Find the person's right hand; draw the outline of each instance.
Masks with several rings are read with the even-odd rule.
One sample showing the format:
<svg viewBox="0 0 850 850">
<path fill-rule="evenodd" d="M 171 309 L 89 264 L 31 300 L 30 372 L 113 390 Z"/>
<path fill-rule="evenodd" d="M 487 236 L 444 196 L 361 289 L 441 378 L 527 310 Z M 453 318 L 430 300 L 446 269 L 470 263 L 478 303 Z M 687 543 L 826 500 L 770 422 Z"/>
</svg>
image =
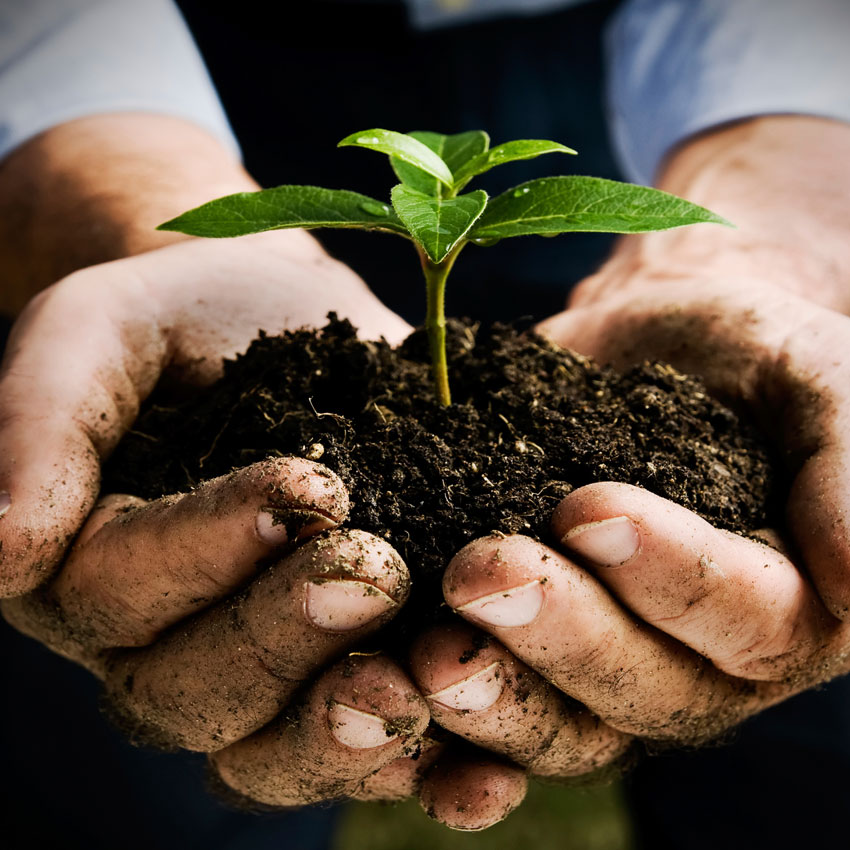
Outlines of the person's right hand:
<svg viewBox="0 0 850 850">
<path fill-rule="evenodd" d="M 142 401 L 166 369 L 187 381 L 206 382 L 217 376 L 223 358 L 244 349 L 258 330 L 321 324 L 331 308 L 352 319 L 369 336 L 403 337 L 408 326 L 376 300 L 351 270 L 329 258 L 304 233 L 282 233 L 225 242 L 192 241 L 77 272 L 39 295 L 23 313 L 12 332 L 0 379 L 0 489 L 8 495 L 0 498 L 0 584 L 5 618 L 16 627 L 100 675 L 116 713 L 139 739 L 212 753 L 221 778 L 238 793 L 266 803 L 293 805 L 352 793 L 365 777 L 404 754 L 427 725 L 428 710 L 407 677 L 388 658 L 352 656 L 323 674 L 321 669 L 391 617 L 405 600 L 409 582 L 405 565 L 385 542 L 359 531 L 336 529 L 347 513 L 348 497 L 337 476 L 303 459 L 272 459 L 206 483 L 193 492 L 144 504 L 130 496 L 107 496 L 80 530 L 99 492 L 99 463 L 131 424 Z M 66 547 L 77 538 L 63 564 Z"/>
</svg>

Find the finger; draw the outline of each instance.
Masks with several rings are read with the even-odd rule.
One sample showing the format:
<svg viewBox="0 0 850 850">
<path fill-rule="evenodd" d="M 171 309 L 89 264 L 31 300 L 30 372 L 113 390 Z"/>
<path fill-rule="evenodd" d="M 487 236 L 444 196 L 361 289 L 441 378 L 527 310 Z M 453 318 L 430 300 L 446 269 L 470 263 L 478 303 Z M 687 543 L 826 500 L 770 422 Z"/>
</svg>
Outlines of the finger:
<svg viewBox="0 0 850 850">
<path fill-rule="evenodd" d="M 598 581 L 565 557 L 531 538 L 516 536 L 483 538 L 466 546 L 450 563 L 445 573 L 443 586 L 445 599 L 457 612 L 497 637 L 507 649 L 564 692 L 581 702 L 602 720 L 622 732 L 650 738 L 696 741 L 712 737 L 766 703 L 759 685 L 726 676 L 701 657 L 678 642 L 639 621 L 621 607 Z"/>
<path fill-rule="evenodd" d="M 797 326 L 780 351 L 772 377 L 775 409 L 785 413 L 780 421 L 786 421 L 784 441 L 795 477 L 791 487 L 787 508 L 788 524 L 818 592 L 831 612 L 843 621 L 850 621 L 850 444 L 850 390 L 846 378 L 847 362 L 840 352 L 847 351 L 850 334 L 850 320 L 836 316 L 828 327 Z"/>
<path fill-rule="evenodd" d="M 792 480 L 787 509 L 788 522 L 818 593 L 833 615 L 841 619 L 850 619 L 850 487 L 850 387 L 847 383 L 844 353 L 850 333 L 850 319 L 798 297 L 759 285 L 721 284 L 712 281 L 709 294 L 702 295 L 691 280 L 685 288 L 681 282 L 662 284 L 639 296 L 619 295 L 592 306 L 566 311 L 542 324 L 539 329 L 552 340 L 621 367 L 647 358 L 665 360 L 685 371 L 701 375 L 715 394 L 745 402 L 771 435 L 780 441 Z"/>
<path fill-rule="evenodd" d="M 105 648 L 149 645 L 168 626 L 230 594 L 257 573 L 271 555 L 344 520 L 348 509 L 347 492 L 337 476 L 322 466 L 298 457 L 266 460 L 206 483 L 188 494 L 160 499 L 140 507 L 140 501 L 131 497 L 111 498 L 88 521 L 63 570 L 46 590 L 5 602 L 4 611 L 16 627 L 69 657 L 85 662 Z"/>
<path fill-rule="evenodd" d="M 151 648 L 118 652 L 107 658 L 106 692 L 120 721 L 131 733 L 155 743 L 205 751 L 219 749 L 268 723 L 287 703 L 301 684 L 336 656 L 390 619 L 406 598 L 410 584 L 404 564 L 386 541 L 356 530 L 336 530 L 308 542 L 257 578 L 237 600 L 228 600 L 168 633 Z"/>
<path fill-rule="evenodd" d="M 17 630 L 47 645 L 54 651 L 88 668 L 97 675 L 101 665 L 77 633 L 69 628 L 61 615 L 57 616 L 57 606 L 49 600 L 49 594 L 38 589 L 26 595 L 0 600 L 0 611 L 7 622 Z M 125 494 L 111 494 L 98 501 L 76 542 L 81 545 L 95 534 L 106 523 L 128 511 L 147 504 L 146 500 Z M 86 627 L 84 634 L 89 634 Z"/>
<path fill-rule="evenodd" d="M 480 831 L 494 825 L 507 817 L 524 799 L 527 789 L 527 779 L 524 770 L 493 757 L 463 750 L 459 752 L 449 750 L 427 773 L 420 790 L 420 803 L 428 816 L 455 830 L 466 831 Z"/>
<path fill-rule="evenodd" d="M 111 493 L 101 497 L 93 508 L 75 541 L 75 545 L 78 549 L 84 546 L 98 532 L 108 523 L 117 517 L 122 516 L 135 509 L 149 504 L 149 500 L 134 495 L 121 493 Z"/>
<path fill-rule="evenodd" d="M 621 757 L 629 748 L 630 738 L 602 723 L 589 712 L 576 705 L 569 705 L 555 688 L 514 657 L 500 644 L 465 624 L 458 623 L 432 629 L 421 636 L 412 647 L 410 663 L 414 679 L 428 701 L 433 719 L 444 728 L 480 747 L 508 758 L 538 775 L 550 777 L 569 777 L 593 772 Z"/>
<path fill-rule="evenodd" d="M 395 664 L 384 656 L 364 657 L 348 657 L 322 676 L 296 708 L 264 729 L 217 752 L 211 758 L 212 764 L 223 782 L 240 795 L 270 806 L 297 806 L 351 796 L 356 793 L 365 779 L 413 750 L 428 724 L 428 709 L 412 684 Z"/>
<path fill-rule="evenodd" d="M 445 749 L 445 744 L 429 738 L 427 733 L 418 741 L 412 754 L 396 759 L 362 781 L 351 797 L 361 801 L 398 802 L 417 795 L 427 771 Z"/>
<path fill-rule="evenodd" d="M 586 559 L 601 580 L 623 604 L 640 617 L 711 659 L 717 667 L 732 675 L 751 679 L 784 680 L 823 676 L 815 662 L 826 643 L 835 647 L 839 638 L 850 645 L 850 630 L 829 614 L 810 585 L 787 557 L 761 543 L 716 529 L 690 511 L 639 488 L 624 484 L 606 483 L 579 488 L 561 502 L 553 515 L 553 531 L 573 553 Z"/>
</svg>

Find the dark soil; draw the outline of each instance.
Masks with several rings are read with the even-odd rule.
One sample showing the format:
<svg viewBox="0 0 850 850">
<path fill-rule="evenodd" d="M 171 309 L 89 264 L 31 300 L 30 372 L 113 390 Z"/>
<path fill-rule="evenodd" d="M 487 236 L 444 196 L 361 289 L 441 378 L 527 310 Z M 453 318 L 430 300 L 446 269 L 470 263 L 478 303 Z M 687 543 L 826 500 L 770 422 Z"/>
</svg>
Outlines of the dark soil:
<svg viewBox="0 0 850 850">
<path fill-rule="evenodd" d="M 320 333 L 304 330 L 273 337 L 261 335 L 244 355 L 226 364 L 223 379 L 199 396 L 176 406 L 155 393 L 135 428 L 120 445 L 106 471 L 105 488 L 152 498 L 193 487 L 200 481 L 271 456 L 298 455 L 320 461 L 338 473 L 351 490 L 352 508 L 347 524 L 385 537 L 403 557 L 414 579 L 414 593 L 401 620 L 409 630 L 441 605 L 440 576 L 449 558 L 471 539 L 491 532 L 524 533 L 548 541 L 552 508 L 573 488 L 601 480 L 629 482 L 676 501 L 720 527 L 746 533 L 775 522 L 777 487 L 767 449 L 753 428 L 708 395 L 700 382 L 664 364 L 644 364 L 621 375 L 532 335 L 499 325 L 485 331 L 456 322 L 449 331 L 450 373 L 455 404 L 444 410 L 433 400 L 424 334 L 416 331 L 397 351 L 382 343 L 360 342 L 350 324 L 333 318 Z"/>
</svg>

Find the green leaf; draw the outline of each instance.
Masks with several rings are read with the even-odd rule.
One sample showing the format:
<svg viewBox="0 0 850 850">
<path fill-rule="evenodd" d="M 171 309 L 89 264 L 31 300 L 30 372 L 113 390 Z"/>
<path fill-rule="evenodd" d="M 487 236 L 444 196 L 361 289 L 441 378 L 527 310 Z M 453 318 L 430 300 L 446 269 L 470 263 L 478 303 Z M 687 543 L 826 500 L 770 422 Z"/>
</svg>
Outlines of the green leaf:
<svg viewBox="0 0 850 850">
<path fill-rule="evenodd" d="M 447 199 L 435 198 L 399 183 L 392 191 L 392 202 L 399 217 L 414 238 L 422 247 L 433 262 L 440 263 L 465 235 L 483 212 L 487 204 L 487 194 L 481 189 L 455 198 Z"/>
<path fill-rule="evenodd" d="M 454 179 L 449 168 L 443 160 L 427 146 L 417 139 L 409 135 L 382 129 L 371 129 L 352 134 L 339 142 L 337 146 L 358 146 L 378 151 L 395 157 L 416 167 L 438 179 L 447 186 L 451 186 Z"/>
<path fill-rule="evenodd" d="M 516 140 L 500 144 L 491 150 L 483 152 L 467 162 L 459 169 L 453 169 L 456 184 L 466 181 L 495 167 L 513 161 L 531 159 L 544 154 L 558 152 L 576 155 L 576 151 L 557 142 L 545 140 Z"/>
<path fill-rule="evenodd" d="M 486 132 L 475 130 L 452 135 L 448 135 L 427 131 L 412 131 L 409 135 L 421 142 L 442 158 L 452 172 L 456 174 L 467 162 L 488 149 L 489 145 L 489 137 Z M 435 178 L 419 169 L 395 157 L 391 157 L 391 164 L 396 175 L 405 185 L 429 195 L 442 196 L 442 184 Z"/>
<path fill-rule="evenodd" d="M 493 199 L 469 237 L 486 242 L 508 237 L 532 234 L 552 235 L 570 231 L 624 233 L 636 233 L 663 230 L 698 223 L 709 222 L 733 226 L 730 222 L 709 210 L 667 193 L 652 188 L 587 176 L 556 176 L 529 181 Z"/>
<path fill-rule="evenodd" d="M 388 205 L 352 191 L 327 189 L 313 186 L 285 185 L 255 192 L 243 192 L 213 200 L 160 225 L 157 229 L 181 232 L 197 236 L 212 237 L 231 237 L 284 228 L 311 228 L 324 227 L 378 229 L 408 236 L 407 231 Z"/>
</svg>

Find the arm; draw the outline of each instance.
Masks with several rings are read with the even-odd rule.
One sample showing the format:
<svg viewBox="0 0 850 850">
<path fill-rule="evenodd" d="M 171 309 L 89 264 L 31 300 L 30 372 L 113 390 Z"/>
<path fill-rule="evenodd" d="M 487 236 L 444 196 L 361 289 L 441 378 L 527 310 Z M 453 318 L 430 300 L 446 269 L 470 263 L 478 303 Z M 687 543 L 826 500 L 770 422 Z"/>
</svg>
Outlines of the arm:
<svg viewBox="0 0 850 850">
<path fill-rule="evenodd" d="M 76 269 L 156 248 L 185 237 L 154 231 L 157 224 L 178 212 L 221 194 L 258 188 L 233 154 L 215 137 L 191 121 L 158 114 L 123 113 L 86 116 L 58 125 L 23 143 L 0 164 L 0 260 L 6 270 L 6 285 L 0 294 L 0 311 L 16 315 L 33 295 Z"/>
<path fill-rule="evenodd" d="M 152 231 L 163 215 L 208 198 L 211 192 L 255 187 L 237 160 L 238 149 L 203 64 L 176 6 L 169 0 L 60 0 L 14 0 L 4 7 L 0 59 L 0 256 L 7 271 L 0 299 L 0 310 L 17 313 L 31 296 L 73 270 L 166 244 L 170 238 Z"/>
<path fill-rule="evenodd" d="M 661 170 L 658 187 L 720 212 L 737 226 L 737 230 L 702 227 L 624 238 L 603 270 L 576 288 L 570 303 L 580 307 L 618 289 L 638 287 L 653 280 L 661 281 L 693 276 L 695 270 L 719 278 L 751 277 L 840 312 L 850 313 L 850 245 L 847 239 L 847 222 L 850 218 L 850 125 L 841 122 L 801 116 L 774 116 L 749 120 L 711 132 L 688 142 L 673 153 Z"/>
</svg>

